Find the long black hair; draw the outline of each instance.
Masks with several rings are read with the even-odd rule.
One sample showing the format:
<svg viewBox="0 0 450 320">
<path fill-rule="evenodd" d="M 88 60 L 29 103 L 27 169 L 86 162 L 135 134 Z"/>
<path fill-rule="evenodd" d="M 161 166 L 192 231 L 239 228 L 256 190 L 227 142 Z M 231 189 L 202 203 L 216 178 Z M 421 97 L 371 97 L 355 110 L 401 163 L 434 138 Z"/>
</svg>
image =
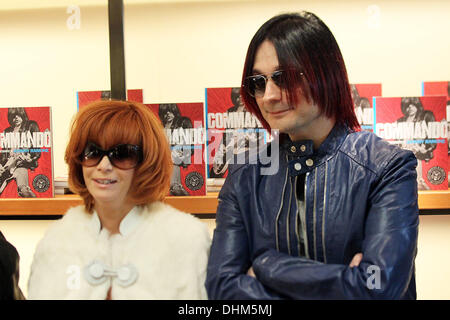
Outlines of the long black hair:
<svg viewBox="0 0 450 320">
<path fill-rule="evenodd" d="M 323 114 L 335 119 L 337 123 L 345 124 L 354 129 L 359 129 L 360 127 L 354 110 L 349 82 L 344 60 L 338 45 L 332 33 L 322 20 L 312 13 L 303 11 L 299 13 L 290 13 L 278 15 L 265 22 L 256 33 L 251 41 L 248 49 L 243 71 L 241 95 L 248 110 L 255 114 L 266 129 L 270 129 L 269 124 L 264 119 L 254 98 L 245 89 L 245 79 L 253 74 L 254 61 L 256 53 L 262 43 L 267 40 L 273 44 L 277 53 L 280 68 L 287 73 L 287 97 L 290 104 L 295 105 L 298 100 L 297 90 L 300 87 L 304 95 L 308 100 L 317 104 Z"/>
</svg>

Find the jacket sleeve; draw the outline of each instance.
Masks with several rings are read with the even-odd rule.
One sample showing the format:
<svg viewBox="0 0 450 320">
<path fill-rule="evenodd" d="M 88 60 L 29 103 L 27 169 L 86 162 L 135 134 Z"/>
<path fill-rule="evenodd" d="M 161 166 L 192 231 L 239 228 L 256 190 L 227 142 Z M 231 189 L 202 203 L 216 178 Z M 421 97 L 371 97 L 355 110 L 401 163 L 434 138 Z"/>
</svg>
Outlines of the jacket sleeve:
<svg viewBox="0 0 450 320">
<path fill-rule="evenodd" d="M 18 283 L 19 281 L 19 261 L 20 257 L 15 247 L 10 243 L 6 239 L 0 230 L 0 300 L 23 300 L 24 297 Z"/>
<path fill-rule="evenodd" d="M 238 207 L 233 187 L 232 176 L 228 176 L 223 186 L 219 196 L 219 203 L 216 216 L 216 227 L 213 238 L 208 264 L 206 282 L 206 287 L 209 299 L 279 299 L 283 297 L 263 285 L 255 278 L 247 275 L 247 271 L 251 267 L 251 263 L 249 250 L 248 235 L 242 217 L 242 213 Z"/>
<path fill-rule="evenodd" d="M 418 225 L 418 211 L 416 173 L 415 169 L 417 162 L 413 154 L 406 151 L 400 151 L 386 166 L 371 192 L 368 202 L 368 209 L 362 246 L 363 259 L 358 267 L 351 268 L 347 265 L 333 264 L 326 264 L 302 258 L 294 257 L 269 249 L 258 256 L 253 262 L 253 268 L 258 279 L 266 286 L 291 298 L 298 299 L 400 299 L 404 297 L 414 273 L 414 261 L 417 249 Z"/>
</svg>

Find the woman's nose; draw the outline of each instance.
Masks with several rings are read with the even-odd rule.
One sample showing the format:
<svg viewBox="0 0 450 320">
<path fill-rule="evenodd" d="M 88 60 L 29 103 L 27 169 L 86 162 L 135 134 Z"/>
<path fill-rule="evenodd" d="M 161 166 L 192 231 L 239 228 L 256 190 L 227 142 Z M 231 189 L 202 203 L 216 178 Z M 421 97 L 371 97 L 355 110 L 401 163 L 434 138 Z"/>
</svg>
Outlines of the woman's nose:
<svg viewBox="0 0 450 320">
<path fill-rule="evenodd" d="M 108 157 L 105 154 L 102 159 L 97 166 L 97 170 L 105 171 L 112 170 L 112 166 L 113 167 Z"/>
</svg>

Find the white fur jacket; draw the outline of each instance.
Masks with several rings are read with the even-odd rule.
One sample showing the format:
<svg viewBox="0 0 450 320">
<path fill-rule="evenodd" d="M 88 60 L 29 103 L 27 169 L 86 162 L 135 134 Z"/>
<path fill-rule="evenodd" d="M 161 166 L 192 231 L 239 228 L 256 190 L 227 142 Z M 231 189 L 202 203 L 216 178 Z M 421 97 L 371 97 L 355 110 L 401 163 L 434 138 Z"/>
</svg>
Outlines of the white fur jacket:
<svg viewBox="0 0 450 320">
<path fill-rule="evenodd" d="M 110 235 L 107 230 L 101 228 L 97 214 L 86 213 L 83 205 L 69 209 L 62 219 L 52 225 L 37 246 L 31 269 L 28 290 L 28 299 L 105 299 L 111 287 L 110 295 L 112 299 L 207 299 L 204 285 L 210 242 L 210 237 L 206 224 L 189 214 L 184 213 L 162 202 L 156 202 L 144 207 L 135 207 L 122 221 L 119 234 Z"/>
</svg>

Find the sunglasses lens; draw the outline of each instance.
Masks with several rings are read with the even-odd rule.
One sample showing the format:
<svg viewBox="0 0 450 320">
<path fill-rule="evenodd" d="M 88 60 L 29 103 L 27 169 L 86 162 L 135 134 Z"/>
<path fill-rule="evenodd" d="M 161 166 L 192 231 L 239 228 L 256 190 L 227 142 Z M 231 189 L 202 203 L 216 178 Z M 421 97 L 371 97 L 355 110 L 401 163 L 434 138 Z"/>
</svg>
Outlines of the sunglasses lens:
<svg viewBox="0 0 450 320">
<path fill-rule="evenodd" d="M 103 152 L 93 144 L 88 144 L 85 149 L 82 156 L 82 165 L 88 167 L 94 166 L 98 164 L 103 156 Z"/>
<path fill-rule="evenodd" d="M 125 144 L 127 145 L 119 145 L 111 149 L 109 153 L 109 157 L 113 165 L 121 169 L 129 169 L 133 168 L 137 166 L 141 159 L 141 155 L 140 150 L 138 146 L 131 145 Z"/>
<path fill-rule="evenodd" d="M 280 70 L 273 73 L 271 77 L 275 84 L 280 88 L 284 88 L 286 87 L 285 74 L 284 72 Z"/>
<path fill-rule="evenodd" d="M 251 96 L 255 97 L 258 96 L 263 96 L 265 91 L 266 83 L 266 78 L 261 75 L 257 75 L 259 76 L 254 76 L 247 78 L 247 84 L 248 92 Z"/>
<path fill-rule="evenodd" d="M 142 158 L 142 153 L 139 146 L 132 145 L 126 144 L 118 145 L 106 151 L 103 150 L 90 142 L 86 147 L 82 155 L 81 162 L 83 166 L 90 167 L 98 165 L 104 156 L 107 155 L 110 162 L 114 166 L 120 169 L 130 169 L 135 168 Z"/>
<path fill-rule="evenodd" d="M 267 78 L 263 75 L 254 75 L 256 76 L 251 76 L 246 79 L 245 85 L 249 94 L 254 97 L 260 97 L 264 96 L 267 83 Z M 281 89 L 286 89 L 287 87 L 286 73 L 282 70 L 278 70 L 271 74 L 270 77 L 276 86 L 277 86 Z"/>
</svg>

